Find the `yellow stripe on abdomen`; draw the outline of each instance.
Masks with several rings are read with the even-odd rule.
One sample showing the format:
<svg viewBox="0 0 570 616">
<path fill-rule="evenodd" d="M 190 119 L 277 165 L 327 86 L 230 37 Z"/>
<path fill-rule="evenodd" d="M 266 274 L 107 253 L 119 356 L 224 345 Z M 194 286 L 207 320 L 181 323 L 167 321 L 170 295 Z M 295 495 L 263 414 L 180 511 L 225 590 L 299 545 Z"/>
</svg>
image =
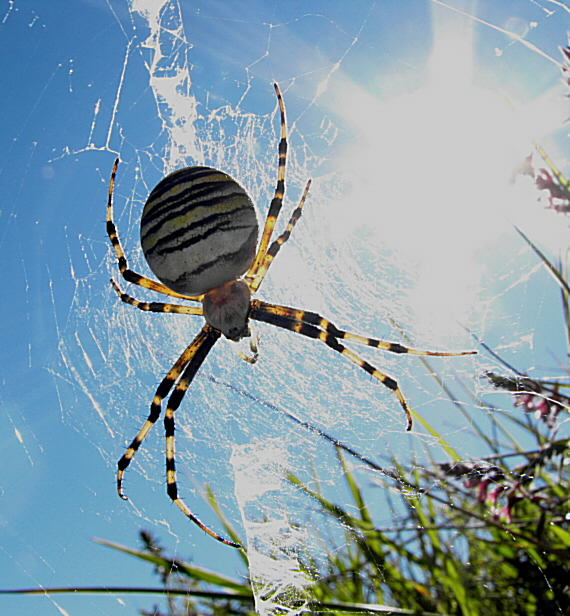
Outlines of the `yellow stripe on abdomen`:
<svg viewBox="0 0 570 616">
<path fill-rule="evenodd" d="M 209 167 L 188 167 L 174 172 L 163 179 L 151 193 L 144 207 L 141 222 L 141 242 L 148 264 L 158 279 L 174 291 L 187 295 L 200 295 L 240 277 L 250 266 L 254 258 L 257 243 L 258 227 L 254 206 L 246 191 L 227 174 Z"/>
</svg>

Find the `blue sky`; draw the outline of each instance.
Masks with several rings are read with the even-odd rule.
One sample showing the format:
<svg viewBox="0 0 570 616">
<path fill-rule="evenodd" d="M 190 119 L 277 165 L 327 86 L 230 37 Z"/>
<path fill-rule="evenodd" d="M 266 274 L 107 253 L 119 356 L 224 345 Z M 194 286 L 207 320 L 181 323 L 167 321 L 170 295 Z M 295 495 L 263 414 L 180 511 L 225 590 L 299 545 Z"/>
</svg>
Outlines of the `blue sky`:
<svg viewBox="0 0 570 616">
<path fill-rule="evenodd" d="M 569 114 L 558 63 L 570 23 L 570 9 L 565 2 L 415 0 L 332 2 L 211 2 L 174 4 L 170 26 L 184 28 L 151 40 L 149 22 L 122 0 L 0 1 L 1 88 L 0 137 L 2 141 L 0 221 L 2 316 L 0 573 L 2 588 L 78 585 L 156 585 L 147 568 L 91 542 L 93 536 L 135 546 L 140 527 L 152 529 L 176 555 L 238 575 L 238 555 L 202 536 L 169 502 L 164 489 L 162 425 L 157 425 L 126 479 L 132 505 L 120 501 L 114 490 L 115 463 L 147 414 L 155 386 L 199 326 L 199 319 L 153 318 L 119 304 L 107 281 L 116 271 L 104 227 L 107 184 L 114 158 L 121 157 L 116 193 L 118 225 L 133 263 L 144 269 L 137 240 L 138 217 L 149 190 L 172 165 L 204 163 L 226 169 L 248 188 L 263 213 L 270 198 L 275 175 L 277 126 L 272 81 L 278 81 L 285 95 L 290 133 L 289 208 L 310 175 L 314 183 L 306 212 L 263 287 L 263 299 L 320 311 L 354 332 L 396 339 L 398 322 L 418 347 L 460 350 L 474 345 L 458 322 L 468 327 L 520 369 L 539 376 L 556 374 L 566 353 L 556 288 L 511 228 L 516 223 L 553 255 L 567 244 L 567 224 L 538 203 L 529 183 L 508 184 L 511 170 L 531 151 L 530 141 L 537 138 L 564 169 L 568 148 L 563 122 Z M 285 332 L 279 334 L 259 325 L 262 359 L 254 368 L 240 361 L 228 343 L 220 344 L 192 388 L 179 419 L 180 480 L 188 505 L 213 526 L 219 524 L 200 498 L 199 486 L 211 482 L 232 522 L 242 531 L 230 460 L 235 447 L 270 442 L 298 474 L 309 473 L 309 460 L 334 484 L 342 479 L 326 446 L 258 401 L 266 401 L 323 427 L 367 455 L 433 445 L 425 435 L 406 436 L 399 405 L 385 390 L 329 351 Z M 482 456 L 464 418 L 446 416 L 444 402 L 418 360 L 365 355 L 399 380 L 413 407 L 432 418 L 448 438 L 455 434 L 463 456 Z M 132 614 L 152 601 L 142 597 L 0 597 L 4 613 Z M 489 358 L 432 361 L 453 386 L 463 377 L 482 394 L 489 393 L 476 377 L 494 364 Z M 306 503 L 285 498 L 273 507 L 303 517 Z M 473 416 L 484 421 L 484 412 L 472 406 Z"/>
</svg>

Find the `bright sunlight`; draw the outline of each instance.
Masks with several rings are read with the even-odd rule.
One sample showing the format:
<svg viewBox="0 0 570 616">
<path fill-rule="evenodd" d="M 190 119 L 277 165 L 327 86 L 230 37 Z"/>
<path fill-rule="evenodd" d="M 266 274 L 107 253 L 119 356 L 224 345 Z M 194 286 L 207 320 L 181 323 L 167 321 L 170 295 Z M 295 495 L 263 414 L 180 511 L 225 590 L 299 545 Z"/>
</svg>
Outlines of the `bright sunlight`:
<svg viewBox="0 0 570 616">
<path fill-rule="evenodd" d="M 556 113 L 552 107 L 552 97 L 533 103 L 533 117 L 548 117 L 548 126 L 530 126 L 524 109 L 519 110 L 499 92 L 486 91 L 473 86 L 472 31 L 459 30 L 450 23 L 440 23 L 435 19 L 435 42 L 429 62 L 426 85 L 409 95 L 382 102 L 352 84 L 336 94 L 338 107 L 343 109 L 345 119 L 365 136 L 367 143 L 363 149 L 361 142 L 345 156 L 355 189 L 339 207 L 351 213 L 343 219 L 342 229 L 372 228 L 380 246 L 388 247 L 414 271 L 417 283 L 407 300 L 416 313 L 416 327 L 444 340 L 452 321 L 466 322 L 485 275 L 485 267 L 477 256 L 504 234 L 513 232 L 508 213 L 512 207 L 521 208 L 526 200 L 537 214 L 536 193 L 531 181 L 514 186 L 515 171 L 532 151 L 532 141 L 561 123 L 563 99 L 558 96 Z M 545 105 L 544 113 L 536 110 L 537 104 Z"/>
</svg>

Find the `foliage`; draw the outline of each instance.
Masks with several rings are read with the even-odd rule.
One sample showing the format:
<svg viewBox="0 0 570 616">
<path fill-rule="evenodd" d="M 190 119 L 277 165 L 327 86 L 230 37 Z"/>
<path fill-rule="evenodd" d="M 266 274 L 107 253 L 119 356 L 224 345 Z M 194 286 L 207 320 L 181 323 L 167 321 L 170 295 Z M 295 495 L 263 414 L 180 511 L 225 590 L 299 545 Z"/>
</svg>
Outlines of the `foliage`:
<svg viewBox="0 0 570 616">
<path fill-rule="evenodd" d="M 344 541 L 328 549 L 326 562 L 320 563 L 301 555 L 307 575 L 313 579 L 311 613 L 378 613 L 392 606 L 397 613 L 478 615 L 567 613 L 570 609 L 570 514 L 569 439 L 556 439 L 561 413 L 567 414 L 570 400 L 559 392 L 551 402 L 544 392 L 549 386 L 527 378 L 515 379 L 488 374 L 495 386 L 514 392 L 515 402 L 529 412 L 527 421 L 511 420 L 525 427 L 537 446 L 524 451 L 514 447 L 506 450 L 497 440 L 491 443 L 498 453 L 472 462 L 435 463 L 429 468 L 406 469 L 394 460 L 389 471 L 360 456 L 359 460 L 375 468 L 387 488 L 397 482 L 404 512 L 395 528 L 377 528 L 341 445 L 335 445 L 354 506 L 341 506 L 326 499 L 318 489 L 312 490 L 291 474 L 288 478 L 318 504 L 323 515 L 336 519 L 344 530 Z M 168 598 L 168 612 L 172 616 L 195 614 L 253 614 L 253 596 L 248 580 L 236 581 L 167 556 L 148 533 L 142 533 L 144 548 L 138 551 L 103 542 L 104 544 L 152 563 Z M 547 400 L 551 411 L 545 414 L 541 402 Z M 497 431 L 506 435 L 505 428 L 497 425 Z M 535 412 L 535 397 L 540 398 Z M 148 614 L 163 614 L 156 609 Z M 174 600 L 182 592 L 183 599 Z"/>
<path fill-rule="evenodd" d="M 292 474 L 287 478 L 319 506 L 322 515 L 338 521 L 343 528 L 344 540 L 328 547 L 325 561 L 317 563 L 307 555 L 300 554 L 306 573 L 313 580 L 312 600 L 305 613 L 381 613 L 449 615 L 541 615 L 570 613 L 570 439 L 555 438 L 562 418 L 567 415 L 570 401 L 555 385 L 540 383 L 526 377 L 514 378 L 487 374 L 495 386 L 512 392 L 516 404 L 528 412 L 526 421 L 511 418 L 534 439 L 535 447 L 522 451 L 513 443 L 506 448 L 496 440 L 487 443 L 498 453 L 473 461 L 456 461 L 406 469 L 394 459 L 390 468 L 381 467 L 360 455 L 357 459 L 375 470 L 385 488 L 397 487 L 404 513 L 393 528 L 378 528 L 345 456 L 358 454 L 336 442 L 335 446 L 353 503 L 341 505 L 326 499 L 318 488 L 311 489 Z M 142 616 L 255 615 L 253 593 L 247 575 L 247 555 L 243 552 L 244 578 L 234 579 L 167 555 L 152 534 L 141 530 L 142 549 L 133 549 L 98 539 L 101 544 L 151 564 L 161 582 L 161 588 L 105 588 L 100 592 L 161 592 L 166 598 L 166 612 L 155 605 L 153 610 L 141 612 Z M 35 592 L 91 592 L 95 589 L 43 589 Z M 208 498 L 234 539 L 238 539 L 218 511 L 212 493 Z M 497 423 L 497 433 L 508 439 L 508 431 Z M 545 413 L 542 401 L 546 400 L 550 411 Z M 394 512 L 403 510 L 393 502 Z M 556 397 L 547 393 L 552 386 Z"/>
</svg>

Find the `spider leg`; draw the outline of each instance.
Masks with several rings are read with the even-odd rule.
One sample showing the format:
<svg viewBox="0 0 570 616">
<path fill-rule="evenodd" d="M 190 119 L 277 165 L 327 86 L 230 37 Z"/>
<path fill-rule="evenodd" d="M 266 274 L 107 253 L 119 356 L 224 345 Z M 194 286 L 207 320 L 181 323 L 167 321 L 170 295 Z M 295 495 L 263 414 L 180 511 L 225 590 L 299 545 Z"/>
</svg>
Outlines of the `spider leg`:
<svg viewBox="0 0 570 616">
<path fill-rule="evenodd" d="M 412 418 L 410 410 L 396 380 L 380 371 L 368 362 L 342 345 L 334 335 L 314 325 L 279 314 L 268 311 L 264 311 L 263 307 L 255 307 L 251 310 L 250 318 L 271 324 L 323 342 L 328 346 L 354 363 L 395 393 L 405 413 L 407 422 L 406 430 L 410 431 L 412 427 Z"/>
<path fill-rule="evenodd" d="M 253 328 L 251 322 L 249 325 L 250 332 L 249 341 L 249 346 L 250 354 L 247 354 L 241 351 L 237 352 L 238 357 L 244 361 L 252 365 L 256 363 L 259 357 L 259 337 L 256 330 Z"/>
<path fill-rule="evenodd" d="M 478 351 L 446 352 L 419 350 L 410 348 L 397 343 L 356 335 L 340 329 L 317 313 L 285 306 L 269 304 L 260 300 L 252 300 L 252 309 L 281 316 L 290 319 L 315 326 L 337 338 L 398 354 L 410 354 L 424 356 L 456 356 L 476 354 Z M 251 318 L 257 318 L 255 315 Z"/>
<path fill-rule="evenodd" d="M 263 280 L 271 264 L 275 258 L 281 247 L 289 238 L 294 227 L 301 216 L 303 207 L 311 185 L 311 180 L 309 180 L 306 186 L 298 206 L 294 211 L 283 233 L 272 243 L 267 252 L 262 263 L 257 271 L 255 277 L 249 285 L 252 293 L 255 293 Z"/>
<path fill-rule="evenodd" d="M 241 546 L 222 537 L 203 524 L 178 497 L 177 492 L 174 453 L 174 415 L 195 375 L 211 349 L 220 336 L 221 333 L 206 325 L 182 354 L 160 384 L 156 392 L 151 405 L 151 411 L 147 420 L 118 463 L 117 485 L 119 496 L 125 500 L 128 500 L 122 489 L 123 476 L 132 459 L 152 427 L 160 416 L 162 400 L 166 397 L 178 379 L 178 382 L 169 400 L 165 414 L 167 489 L 168 494 L 187 517 L 207 533 L 216 539 L 230 546 L 237 547 Z"/>
<path fill-rule="evenodd" d="M 129 269 L 127 260 L 120 241 L 116 227 L 113 221 L 113 197 L 114 187 L 119 160 L 118 157 L 114 163 L 109 185 L 107 209 L 106 227 L 108 235 L 115 252 L 118 262 L 118 266 L 122 277 L 128 282 L 169 296 L 196 301 L 200 301 L 200 297 L 191 297 L 180 294 L 170 289 L 166 286 L 141 275 Z"/>
<path fill-rule="evenodd" d="M 140 430 L 129 446 L 124 454 L 118 462 L 117 485 L 117 490 L 120 497 L 125 500 L 128 500 L 122 489 L 124 473 L 140 446 L 159 417 L 161 412 L 161 405 L 163 400 L 171 390 L 195 352 L 196 339 L 183 352 L 157 388 L 151 404 L 150 414 Z"/>
<path fill-rule="evenodd" d="M 272 199 L 259 246 L 253 263 L 245 276 L 246 280 L 252 280 L 257 274 L 258 270 L 263 263 L 266 253 L 276 221 L 282 207 L 283 199 L 285 188 L 285 174 L 287 147 L 286 130 L 285 109 L 281 94 L 278 85 L 274 83 L 275 91 L 278 99 L 281 121 L 281 138 L 278 147 L 278 179 L 273 199 Z"/>
<path fill-rule="evenodd" d="M 175 456 L 175 428 L 174 413 L 178 408 L 197 372 L 210 351 L 219 338 L 221 333 L 210 326 L 206 324 L 191 345 L 191 358 L 185 368 L 183 373 L 169 399 L 164 420 L 166 439 L 166 459 L 167 493 L 172 500 L 188 518 L 205 532 L 219 541 L 230 546 L 239 548 L 242 546 L 219 535 L 210 529 L 194 515 L 178 495 L 178 491 L 176 479 Z"/>
<path fill-rule="evenodd" d="M 203 315 L 203 310 L 201 306 L 193 306 L 177 305 L 168 303 L 154 302 L 143 302 L 123 292 L 115 282 L 111 279 L 112 286 L 122 302 L 129 304 L 143 311 L 184 314 L 191 315 Z"/>
</svg>

